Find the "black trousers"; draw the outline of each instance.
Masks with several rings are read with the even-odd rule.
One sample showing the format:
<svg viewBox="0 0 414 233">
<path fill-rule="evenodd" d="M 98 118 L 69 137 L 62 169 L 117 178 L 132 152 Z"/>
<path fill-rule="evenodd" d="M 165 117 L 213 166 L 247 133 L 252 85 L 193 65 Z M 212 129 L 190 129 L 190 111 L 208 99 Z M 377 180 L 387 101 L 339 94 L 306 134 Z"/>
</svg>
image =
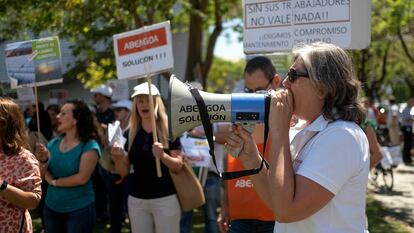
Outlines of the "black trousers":
<svg viewBox="0 0 414 233">
<path fill-rule="evenodd" d="M 412 163 L 411 154 L 411 150 L 413 141 L 412 132 L 412 127 L 410 126 L 402 126 L 401 128 L 403 135 L 404 139 L 403 156 L 403 161 L 405 164 Z"/>
</svg>

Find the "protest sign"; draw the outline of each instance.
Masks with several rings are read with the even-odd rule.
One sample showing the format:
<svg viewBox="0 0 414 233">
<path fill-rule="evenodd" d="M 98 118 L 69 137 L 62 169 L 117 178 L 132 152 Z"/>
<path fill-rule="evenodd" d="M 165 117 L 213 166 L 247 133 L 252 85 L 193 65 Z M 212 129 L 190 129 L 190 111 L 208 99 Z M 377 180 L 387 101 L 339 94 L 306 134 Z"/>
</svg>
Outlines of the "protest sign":
<svg viewBox="0 0 414 233">
<path fill-rule="evenodd" d="M 368 47 L 370 42 L 370 23 L 371 7 L 369 0 L 258 0 L 244 0 L 243 4 L 244 22 L 244 51 L 246 54 L 255 53 L 268 53 L 278 51 L 288 51 L 294 46 L 300 43 L 305 43 L 307 44 L 319 41 L 335 44 L 341 48 L 350 49 L 362 49 Z"/>
<path fill-rule="evenodd" d="M 135 30 L 119 34 L 113 36 L 118 79 L 146 78 L 148 83 L 149 93 L 151 96 L 151 76 L 160 73 L 168 71 L 173 68 L 173 61 L 172 42 L 170 30 L 170 25 L 169 21 L 164 22 L 145 27 Z M 151 122 L 153 130 L 153 141 L 158 142 L 154 110 L 153 98 L 149 98 L 150 114 L 154 117 L 151 117 Z M 156 159 L 157 176 L 160 177 L 162 176 L 161 168 L 159 158 Z"/>
<path fill-rule="evenodd" d="M 14 88 L 26 86 L 25 87 L 41 86 L 55 83 L 59 83 L 63 81 L 62 76 L 62 68 L 60 46 L 58 37 L 48 37 L 46 38 L 12 43 L 6 45 L 5 53 L 7 73 L 10 79 L 11 87 Z"/>
<path fill-rule="evenodd" d="M 187 160 L 194 167 L 209 167 L 211 157 L 209 153 L 209 147 L 208 142 L 206 138 L 201 138 L 193 137 L 187 134 L 186 134 L 179 138 L 181 139 L 180 140 L 181 146 L 182 146 L 183 154 Z"/>
<path fill-rule="evenodd" d="M 131 31 L 119 34 L 113 36 L 114 40 L 114 45 L 116 60 L 118 79 L 140 78 L 149 75 L 153 75 L 171 70 L 173 67 L 173 61 L 172 44 L 169 21 L 157 24 L 156 24 Z"/>
<path fill-rule="evenodd" d="M 55 104 L 62 105 L 68 100 L 69 96 L 69 91 L 66 89 L 50 89 L 48 95 L 49 93 L 49 104 Z"/>
<path fill-rule="evenodd" d="M 23 105 L 28 105 L 26 104 L 34 103 L 35 101 L 35 96 L 32 88 L 28 87 L 24 87 L 22 88 L 18 88 L 16 89 L 18 100 L 19 103 Z"/>
</svg>

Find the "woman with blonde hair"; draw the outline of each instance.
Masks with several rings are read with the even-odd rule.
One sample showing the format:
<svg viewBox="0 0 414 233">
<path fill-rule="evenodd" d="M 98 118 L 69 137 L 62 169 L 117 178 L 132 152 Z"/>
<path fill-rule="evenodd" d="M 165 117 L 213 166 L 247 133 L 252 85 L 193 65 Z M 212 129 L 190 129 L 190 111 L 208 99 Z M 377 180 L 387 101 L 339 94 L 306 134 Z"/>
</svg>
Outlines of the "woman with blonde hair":
<svg viewBox="0 0 414 233">
<path fill-rule="evenodd" d="M 180 206 L 176 195 L 176 191 L 170 175 L 169 170 L 173 172 L 181 169 L 183 162 L 180 154 L 181 148 L 180 144 L 178 140 L 172 142 L 168 140 L 168 123 L 166 111 L 158 89 L 153 85 L 151 85 L 151 97 L 149 95 L 148 83 L 144 83 L 135 87 L 132 95 L 133 103 L 129 125 L 129 133 L 127 146 L 126 150 L 121 147 L 116 145 L 111 148 L 111 154 L 116 168 L 122 177 L 128 176 L 132 166 L 134 172 L 129 177 L 129 185 L 128 210 L 131 223 L 132 232 L 137 233 L 150 233 L 154 232 L 161 233 L 178 233 L 181 214 Z M 154 99 L 154 111 L 156 122 L 156 129 L 159 142 L 153 142 L 153 128 L 151 122 L 152 116 L 150 112 L 149 97 Z M 156 159 L 160 159 L 161 165 L 162 177 L 157 177 L 156 166 Z M 124 152 L 128 149 L 128 154 Z"/>
<path fill-rule="evenodd" d="M 39 164 L 34 155 L 27 150 L 26 140 L 27 136 L 22 112 L 17 104 L 10 99 L 0 98 L 0 232 L 6 232 L 10 233 L 25 232 L 33 232 L 31 217 L 27 210 L 36 208 L 40 201 L 41 195 L 41 179 L 40 175 Z"/>
</svg>

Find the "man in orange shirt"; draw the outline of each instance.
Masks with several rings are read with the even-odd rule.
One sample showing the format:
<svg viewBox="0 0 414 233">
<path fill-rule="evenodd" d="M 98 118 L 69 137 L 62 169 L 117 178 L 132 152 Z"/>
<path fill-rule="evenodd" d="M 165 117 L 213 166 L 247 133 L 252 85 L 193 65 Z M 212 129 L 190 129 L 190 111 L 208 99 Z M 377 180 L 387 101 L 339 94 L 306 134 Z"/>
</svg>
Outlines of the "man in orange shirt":
<svg viewBox="0 0 414 233">
<path fill-rule="evenodd" d="M 257 194 L 249 177 L 242 177 L 240 178 L 226 181 L 222 198 L 222 207 L 218 219 L 220 230 L 221 232 L 238 233 L 248 233 L 252 232 L 259 233 L 273 233 L 275 219 L 273 213 L 264 203 Z M 270 60 L 262 56 L 250 59 L 246 65 L 244 72 L 244 77 L 245 85 L 244 92 L 248 93 L 252 93 L 274 89 L 279 87 L 281 80 Z M 256 125 L 253 135 L 260 151 L 262 151 L 264 138 L 264 125 Z M 227 171 L 233 171 L 244 170 L 243 164 L 229 154 L 227 157 Z M 268 150 L 266 150 L 265 157 L 266 159 Z"/>
</svg>

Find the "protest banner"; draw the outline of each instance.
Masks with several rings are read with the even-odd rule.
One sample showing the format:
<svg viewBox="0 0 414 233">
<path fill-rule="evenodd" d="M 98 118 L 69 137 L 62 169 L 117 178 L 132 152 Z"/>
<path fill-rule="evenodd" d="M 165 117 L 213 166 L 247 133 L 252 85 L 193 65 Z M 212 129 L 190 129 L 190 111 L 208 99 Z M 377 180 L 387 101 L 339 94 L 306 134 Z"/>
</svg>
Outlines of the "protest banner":
<svg viewBox="0 0 414 233">
<path fill-rule="evenodd" d="M 259 0 L 243 0 L 244 38 L 244 51 L 246 54 L 259 53 L 269 53 L 279 51 L 289 51 L 296 45 L 302 43 L 308 44 L 318 41 L 335 44 L 340 47 L 346 49 L 362 49 L 369 46 L 371 33 L 370 26 L 371 4 L 369 0 Z"/>
</svg>

